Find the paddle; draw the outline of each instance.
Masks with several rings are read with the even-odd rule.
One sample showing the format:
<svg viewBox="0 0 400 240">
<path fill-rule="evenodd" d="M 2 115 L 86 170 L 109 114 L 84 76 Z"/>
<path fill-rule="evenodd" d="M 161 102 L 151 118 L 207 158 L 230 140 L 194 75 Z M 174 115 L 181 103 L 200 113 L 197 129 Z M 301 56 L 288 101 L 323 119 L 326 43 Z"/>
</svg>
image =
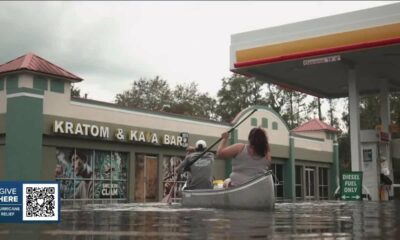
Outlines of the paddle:
<svg viewBox="0 0 400 240">
<path fill-rule="evenodd" d="M 184 168 L 184 171 L 187 171 L 192 164 L 193 164 L 199 159 L 207 152 L 209 151 L 217 144 L 222 140 L 222 137 L 221 137 L 214 143 L 205 150 L 200 154 L 192 161 L 187 164 Z M 234 126 L 229 130 L 228 129 L 228 133 L 230 133 L 246 120 L 255 112 L 257 111 L 257 109 L 253 109 L 248 115 Z M 171 188 L 169 193 L 162 199 L 162 202 L 165 203 L 171 204 L 171 195 L 175 186 L 177 181 L 175 181 Z"/>
<path fill-rule="evenodd" d="M 176 180 L 171 187 L 169 193 L 163 198 L 161 202 L 164 203 L 172 204 L 171 203 L 172 201 L 171 196 L 174 188 L 177 182 Z"/>
<path fill-rule="evenodd" d="M 205 150 L 200 154 L 192 161 L 187 164 L 184 168 L 185 171 L 187 171 L 192 164 L 193 164 L 199 159 L 207 152 L 209 151 L 222 140 L 222 137 L 221 137 L 214 143 Z M 229 130 L 228 129 L 228 133 L 230 133 L 246 120 L 255 112 L 258 110 L 256 109 L 253 110 L 253 111 L 249 113 L 246 117 L 239 122 Z"/>
</svg>

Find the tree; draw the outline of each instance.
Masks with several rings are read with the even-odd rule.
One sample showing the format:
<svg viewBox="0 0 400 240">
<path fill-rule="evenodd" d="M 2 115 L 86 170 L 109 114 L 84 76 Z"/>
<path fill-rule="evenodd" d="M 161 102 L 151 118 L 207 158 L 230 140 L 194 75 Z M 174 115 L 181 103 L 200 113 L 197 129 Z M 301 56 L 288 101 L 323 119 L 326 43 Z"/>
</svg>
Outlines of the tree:
<svg viewBox="0 0 400 240">
<path fill-rule="evenodd" d="M 345 133 L 338 136 L 339 154 L 339 162 L 340 170 L 343 171 L 350 171 L 351 169 L 351 162 L 350 141 L 350 137 L 349 133 Z"/>
<path fill-rule="evenodd" d="M 286 90 L 276 85 L 268 83 L 267 86 L 267 91 L 265 95 L 266 101 L 266 105 L 272 109 L 279 114 L 282 115 L 282 107 L 284 106 L 285 102 L 285 92 Z"/>
<path fill-rule="evenodd" d="M 76 87 L 72 84 L 71 87 L 71 97 L 78 97 L 79 99 L 80 95 L 80 89 Z"/>
<path fill-rule="evenodd" d="M 173 99 L 170 105 L 169 112 L 180 114 L 184 114 L 203 118 L 212 119 L 216 120 L 215 108 L 216 110 L 216 100 L 209 96 L 208 93 L 200 93 L 197 88 L 197 83 L 192 82 L 188 85 L 182 85 L 180 84 L 176 86 L 173 92 Z"/>
<path fill-rule="evenodd" d="M 380 99 L 378 95 L 365 95 L 367 96 L 362 96 L 360 99 L 360 129 L 375 129 L 376 125 L 380 124 Z"/>
<path fill-rule="evenodd" d="M 338 100 L 336 99 L 328 99 L 329 108 L 328 109 L 328 118 L 330 122 L 328 123 L 332 126 L 338 129 L 340 129 L 339 119 L 336 117 L 335 116 L 336 111 L 337 111 L 335 107 L 337 106 Z"/>
<path fill-rule="evenodd" d="M 197 88 L 197 84 L 193 82 L 187 85 L 177 85 L 172 92 L 166 81 L 157 76 L 155 78 L 151 79 L 140 78 L 138 81 L 134 81 L 130 90 L 127 90 L 122 93 L 116 95 L 115 102 L 120 105 L 145 109 L 153 111 L 161 111 L 185 115 L 189 115 L 209 119 L 217 119 L 215 112 L 216 104 L 216 100 L 209 96 L 208 94 L 200 93 Z"/>
<path fill-rule="evenodd" d="M 285 90 L 284 93 L 284 99 L 285 105 L 283 105 L 281 114 L 282 118 L 286 121 L 290 129 L 296 128 L 297 126 L 301 125 L 304 121 L 308 120 L 308 115 L 310 111 L 310 110 L 307 106 L 306 99 L 307 95 L 293 90 Z"/>
<path fill-rule="evenodd" d="M 218 105 L 216 110 L 217 114 L 221 117 L 223 121 L 230 121 L 242 110 L 249 106 L 254 105 L 266 104 L 265 98 L 262 97 L 261 92 L 262 82 L 261 82 L 255 78 L 248 78 L 244 76 L 236 74 L 233 74 L 231 77 L 222 79 L 222 88 L 218 91 L 217 95 L 218 101 Z"/>
<path fill-rule="evenodd" d="M 396 123 L 396 124 L 400 124 L 400 92 L 394 92 L 390 94 L 390 114 L 392 121 Z"/>
<path fill-rule="evenodd" d="M 156 78 L 151 79 L 141 78 L 137 81 L 134 81 L 130 90 L 127 90 L 122 93 L 116 95 L 115 102 L 120 105 L 140 108 L 155 111 L 163 111 L 166 105 L 169 105 L 172 101 L 172 95 L 171 91 L 167 82 L 158 76 L 154 77 Z"/>
</svg>

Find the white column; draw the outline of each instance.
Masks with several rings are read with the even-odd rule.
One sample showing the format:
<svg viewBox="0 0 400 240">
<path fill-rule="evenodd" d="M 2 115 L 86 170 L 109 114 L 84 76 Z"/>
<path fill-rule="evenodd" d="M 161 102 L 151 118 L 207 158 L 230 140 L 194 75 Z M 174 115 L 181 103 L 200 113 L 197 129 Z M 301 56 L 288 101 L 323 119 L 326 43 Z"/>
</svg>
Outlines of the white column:
<svg viewBox="0 0 400 240">
<path fill-rule="evenodd" d="M 384 132 L 389 132 L 390 116 L 390 112 L 389 93 L 387 83 L 387 79 L 382 79 L 380 85 L 381 86 L 380 91 L 380 102 L 381 100 L 380 109 L 380 114 L 381 122 L 383 129 Z"/>
<path fill-rule="evenodd" d="M 350 139 L 352 171 L 362 171 L 361 159 L 360 152 L 361 152 L 360 147 L 360 135 L 359 106 L 360 102 L 359 99 L 359 95 L 357 86 L 356 71 L 354 67 L 348 67 L 349 99 L 349 105 L 350 127 Z"/>
<path fill-rule="evenodd" d="M 389 133 L 389 126 L 391 122 L 390 115 L 390 106 L 389 95 L 388 84 L 387 79 L 380 79 L 380 116 L 382 127 L 383 132 Z M 380 166 L 376 169 L 378 170 L 377 174 L 379 175 L 382 168 L 389 168 L 389 178 L 393 180 L 392 161 L 390 154 L 390 147 L 391 145 L 389 140 L 389 143 L 384 143 L 380 144 L 380 158 L 378 163 Z M 385 195 L 383 200 L 388 200 L 389 196 L 385 190 L 383 195 Z M 389 194 L 393 195 L 392 187 Z"/>
</svg>

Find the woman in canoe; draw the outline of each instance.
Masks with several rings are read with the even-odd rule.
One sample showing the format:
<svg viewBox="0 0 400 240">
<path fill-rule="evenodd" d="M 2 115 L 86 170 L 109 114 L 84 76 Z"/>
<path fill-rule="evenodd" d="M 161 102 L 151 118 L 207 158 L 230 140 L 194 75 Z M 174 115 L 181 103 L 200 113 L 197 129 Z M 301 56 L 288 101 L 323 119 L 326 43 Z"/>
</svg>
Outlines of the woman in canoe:
<svg viewBox="0 0 400 240">
<path fill-rule="evenodd" d="M 224 187 L 234 186 L 238 186 L 247 182 L 265 173 L 265 170 L 269 168 L 271 164 L 271 158 L 270 149 L 266 132 L 261 128 L 253 128 L 250 132 L 248 138 L 248 144 L 238 143 L 228 146 L 227 145 L 229 133 L 225 132 L 221 134 L 222 140 L 217 151 L 217 159 L 232 159 L 232 172 L 229 178 L 224 181 Z"/>
</svg>

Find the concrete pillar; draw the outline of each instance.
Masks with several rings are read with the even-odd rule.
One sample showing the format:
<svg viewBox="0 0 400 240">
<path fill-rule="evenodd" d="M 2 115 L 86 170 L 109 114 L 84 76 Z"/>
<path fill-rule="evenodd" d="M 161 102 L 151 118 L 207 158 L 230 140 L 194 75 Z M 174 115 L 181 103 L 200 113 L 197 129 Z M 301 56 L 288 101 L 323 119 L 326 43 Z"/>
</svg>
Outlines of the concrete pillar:
<svg viewBox="0 0 400 240">
<path fill-rule="evenodd" d="M 389 133 L 389 126 L 391 122 L 390 115 L 390 109 L 389 92 L 387 79 L 380 79 L 380 116 L 382 128 L 383 132 Z M 388 168 L 390 173 L 389 178 L 393 180 L 392 161 L 390 154 L 390 139 L 388 143 L 379 143 L 379 153 L 380 155 L 378 160 L 380 164 L 377 174 L 379 175 L 382 168 Z M 389 198 L 388 194 L 392 195 L 392 188 L 389 193 L 386 191 L 381 191 L 381 200 L 388 200 Z"/>
<path fill-rule="evenodd" d="M 286 174 L 284 174 L 284 183 L 285 181 L 284 188 L 284 192 L 285 198 L 294 201 L 296 200 L 295 189 L 295 140 L 291 133 L 290 132 L 289 141 L 289 158 L 286 164 L 285 165 L 285 170 Z"/>
<path fill-rule="evenodd" d="M 352 171 L 362 171 L 360 143 L 360 124 L 359 117 L 360 113 L 359 106 L 360 102 L 357 84 L 356 71 L 354 67 L 348 67 L 349 99 L 349 105 L 350 127 L 350 137 L 351 155 Z"/>
<path fill-rule="evenodd" d="M 390 116 L 390 110 L 389 93 L 387 81 L 387 79 L 382 79 L 380 83 L 380 109 L 380 116 L 381 122 L 383 129 L 384 132 L 389 132 Z"/>
<path fill-rule="evenodd" d="M 334 193 L 337 188 L 339 185 L 339 145 L 337 140 L 337 136 L 335 133 L 334 137 L 333 144 L 332 164 L 330 182 L 330 196 L 334 196 Z"/>
</svg>

